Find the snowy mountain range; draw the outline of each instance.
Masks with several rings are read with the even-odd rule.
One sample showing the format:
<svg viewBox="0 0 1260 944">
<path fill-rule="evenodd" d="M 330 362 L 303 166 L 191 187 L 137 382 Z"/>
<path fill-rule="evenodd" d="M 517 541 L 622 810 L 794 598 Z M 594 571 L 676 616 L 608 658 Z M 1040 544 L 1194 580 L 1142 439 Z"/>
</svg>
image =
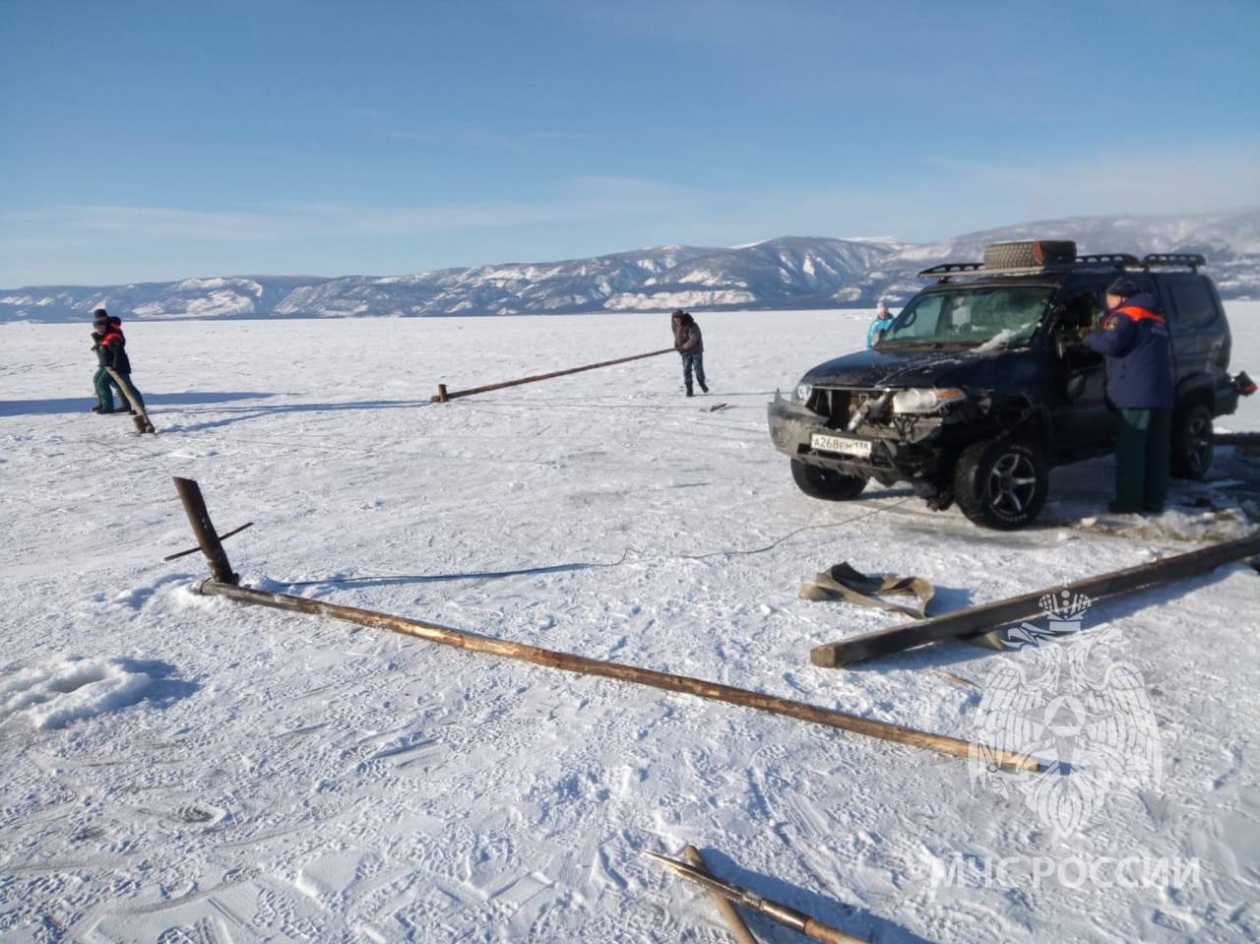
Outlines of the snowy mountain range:
<svg viewBox="0 0 1260 944">
<path fill-rule="evenodd" d="M 1208 271 L 1225 299 L 1260 298 L 1260 210 L 1178 217 L 1081 217 L 1027 223 L 920 245 L 888 238 L 853 239 L 785 237 L 733 248 L 669 246 L 559 262 L 489 265 L 386 277 L 237 276 L 102 287 L 56 286 L 0 290 L 0 322 L 23 321 L 54 322 L 87 320 L 95 307 L 104 307 L 132 320 L 541 314 L 610 311 L 757 309 L 872 307 L 881 297 L 893 302 L 906 299 L 924 284 L 917 272 L 942 261 L 978 261 L 987 243 L 1020 238 L 1075 239 L 1080 252 L 1200 252 L 1208 259 Z"/>
</svg>

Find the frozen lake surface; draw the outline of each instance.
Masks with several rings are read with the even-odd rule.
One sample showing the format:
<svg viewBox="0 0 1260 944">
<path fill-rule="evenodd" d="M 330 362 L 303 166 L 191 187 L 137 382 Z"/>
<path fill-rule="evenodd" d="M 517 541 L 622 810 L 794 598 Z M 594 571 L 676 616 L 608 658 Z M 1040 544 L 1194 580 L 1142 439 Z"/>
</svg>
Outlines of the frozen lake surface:
<svg viewBox="0 0 1260 944">
<path fill-rule="evenodd" d="M 977 530 L 955 509 L 932 513 L 906 487 L 872 487 L 856 502 L 827 504 L 800 495 L 766 433 L 765 403 L 813 364 L 862 344 L 869 312 L 702 313 L 711 396 L 685 400 L 674 354 L 438 405 L 428 401 L 441 381 L 453 390 L 669 346 L 668 315 L 128 324 L 128 351 L 160 435 L 136 437 L 127 418 L 91 415 L 89 326 L 0 325 L 0 644 L 0 935 L 7 941 L 427 941 L 722 942 L 730 938 L 708 899 L 642 855 L 697 845 L 722 875 L 872 942 L 1234 941 L 1260 938 L 1260 762 L 1257 757 L 1260 575 L 1244 564 L 1089 609 L 1082 638 L 1002 654 L 954 643 L 839 671 L 810 666 L 810 647 L 904 621 L 893 613 L 797 599 L 799 583 L 842 560 L 865 572 L 923 576 L 938 586 L 935 613 L 1117 569 L 1246 532 L 1245 492 L 1255 492 L 1260 465 L 1222 449 L 1213 481 L 1174 486 L 1174 508 L 1158 521 L 1112 533 L 1080 525 L 1110 499 L 1110 459 L 1057 470 L 1042 521 L 1012 535 Z M 1118 667 L 1090 691 L 1130 697 L 1099 726 L 1098 700 L 1075 739 L 1096 746 L 1125 724 L 1143 736 L 1148 764 L 1121 750 L 1111 781 L 1089 780 L 1070 823 L 1047 818 L 1047 798 L 961 760 L 696 698 L 469 653 L 351 624 L 251 607 L 193 592 L 206 570 L 199 555 L 162 561 L 194 543 L 170 478 L 198 479 L 219 530 L 255 523 L 226 547 L 245 584 L 439 623 L 465 631 L 734 685 L 973 741 L 1013 665 L 1030 671 L 1052 656 L 1062 675 Z M 1260 303 L 1233 303 L 1234 366 L 1260 378 Z M 1219 426 L 1260 431 L 1260 396 Z M 760 939 L 785 944 L 801 937 L 753 917 Z"/>
</svg>

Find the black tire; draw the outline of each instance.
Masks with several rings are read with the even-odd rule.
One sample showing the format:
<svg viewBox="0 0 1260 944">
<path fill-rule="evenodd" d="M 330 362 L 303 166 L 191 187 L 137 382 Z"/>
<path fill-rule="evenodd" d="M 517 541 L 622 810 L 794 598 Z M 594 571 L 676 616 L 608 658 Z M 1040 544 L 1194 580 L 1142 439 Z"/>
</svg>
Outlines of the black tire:
<svg viewBox="0 0 1260 944">
<path fill-rule="evenodd" d="M 1172 476 L 1180 479 L 1203 480 L 1210 469 L 1214 457 L 1213 432 L 1213 418 L 1210 410 L 1205 404 L 1197 403 L 1185 406 L 1174 414 L 1171 435 L 1170 469 Z"/>
<path fill-rule="evenodd" d="M 862 493 L 868 483 L 868 477 L 849 475 L 832 470 L 806 464 L 798 460 L 790 460 L 793 479 L 802 492 L 811 497 L 831 501 L 843 501 L 855 499 Z"/>
<path fill-rule="evenodd" d="M 984 249 L 983 263 L 986 268 L 1013 268 L 1036 267 L 1057 263 L 1073 262 L 1076 257 L 1077 248 L 1075 242 L 1064 240 L 1022 240 L 1016 241 L 993 243 Z"/>
<path fill-rule="evenodd" d="M 975 524 L 995 530 L 1016 530 L 1032 522 L 1042 510 L 1047 496 L 1049 483 L 1048 466 L 1041 446 L 1027 440 L 1001 438 L 972 444 L 959 455 L 954 472 L 954 498 L 965 516 Z"/>
</svg>

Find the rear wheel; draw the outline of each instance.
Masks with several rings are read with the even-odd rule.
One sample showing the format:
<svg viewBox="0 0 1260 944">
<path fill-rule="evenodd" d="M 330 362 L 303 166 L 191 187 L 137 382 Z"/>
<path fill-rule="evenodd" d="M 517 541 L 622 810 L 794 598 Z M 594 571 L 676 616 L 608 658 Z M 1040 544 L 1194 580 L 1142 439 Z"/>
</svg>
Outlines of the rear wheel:
<svg viewBox="0 0 1260 944">
<path fill-rule="evenodd" d="M 1174 415 L 1171 439 L 1171 474 L 1180 479 L 1203 480 L 1210 468 L 1214 457 L 1213 434 L 1213 420 L 1211 412 L 1205 404 L 1196 403 L 1177 411 Z"/>
<path fill-rule="evenodd" d="M 977 525 L 998 530 L 1014 530 L 1024 527 L 1036 518 L 1044 505 L 1048 490 L 1048 467 L 1042 449 L 1032 441 L 1012 439 L 996 439 L 976 443 L 966 448 L 957 459 L 954 475 L 954 498 L 965 516 Z"/>
<path fill-rule="evenodd" d="M 868 482 L 866 477 L 846 474 L 832 470 L 813 466 L 792 458 L 791 465 L 793 479 L 802 492 L 814 498 L 835 501 L 843 501 L 857 498 L 865 488 Z"/>
</svg>

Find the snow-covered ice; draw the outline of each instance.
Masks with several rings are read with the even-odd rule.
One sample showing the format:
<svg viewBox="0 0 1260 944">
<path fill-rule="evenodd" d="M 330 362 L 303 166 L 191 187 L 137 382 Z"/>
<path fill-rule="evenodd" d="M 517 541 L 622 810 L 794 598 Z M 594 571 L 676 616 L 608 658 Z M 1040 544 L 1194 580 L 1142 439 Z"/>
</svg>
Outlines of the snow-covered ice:
<svg viewBox="0 0 1260 944">
<path fill-rule="evenodd" d="M 1042 522 L 1012 535 L 975 530 L 956 510 L 932 513 L 904 487 L 872 488 L 858 501 L 828 505 L 801 496 L 766 435 L 765 402 L 816 362 L 862 345 L 870 312 L 702 313 L 711 396 L 685 400 L 673 354 L 442 404 L 428 401 L 441 381 L 453 390 L 668 346 L 668 315 L 142 323 L 129 326 L 128 350 L 160 435 L 137 438 L 126 417 L 91 415 L 89 325 L 0 325 L 0 645 L 0 936 L 6 941 L 728 941 L 710 901 L 641 854 L 697 845 L 722 875 L 870 941 L 1234 941 L 1260 938 L 1260 766 L 1257 759 L 1260 574 L 1244 565 L 1091 608 L 1086 627 L 1107 627 L 1114 656 L 1139 676 L 1158 734 L 1163 774 L 1156 785 L 1120 779 L 1086 823 L 1064 835 L 1000 780 L 973 777 L 968 762 L 697 698 L 478 655 L 355 625 L 233 603 L 194 592 L 206 572 L 199 555 L 162 561 L 194 543 L 170 478 L 197 478 L 220 531 L 255 522 L 226 546 L 244 584 L 422 619 L 475 633 L 716 681 L 965 739 L 975 739 L 996 669 L 1030 657 L 953 644 L 838 671 L 810 666 L 811 646 L 900 622 L 896 614 L 797 599 L 798 585 L 833 563 L 933 580 L 938 612 L 1138 563 L 1247 531 L 1260 465 L 1223 448 L 1213 482 L 1175 485 L 1173 510 L 1140 524 L 1109 519 L 1110 460 L 1056 470 Z M 1235 365 L 1260 376 L 1260 303 L 1230 303 Z M 1014 865 L 989 883 L 947 881 L 958 862 Z M 1105 864 L 1100 874 L 1029 877 L 1037 862 Z M 1220 426 L 1260 430 L 1260 396 Z M 800 937 L 753 916 L 760 939 L 785 944 Z M 1129 858 L 1149 881 L 1118 882 L 1115 862 Z M 1070 657 L 1090 636 L 1052 646 Z"/>
</svg>

